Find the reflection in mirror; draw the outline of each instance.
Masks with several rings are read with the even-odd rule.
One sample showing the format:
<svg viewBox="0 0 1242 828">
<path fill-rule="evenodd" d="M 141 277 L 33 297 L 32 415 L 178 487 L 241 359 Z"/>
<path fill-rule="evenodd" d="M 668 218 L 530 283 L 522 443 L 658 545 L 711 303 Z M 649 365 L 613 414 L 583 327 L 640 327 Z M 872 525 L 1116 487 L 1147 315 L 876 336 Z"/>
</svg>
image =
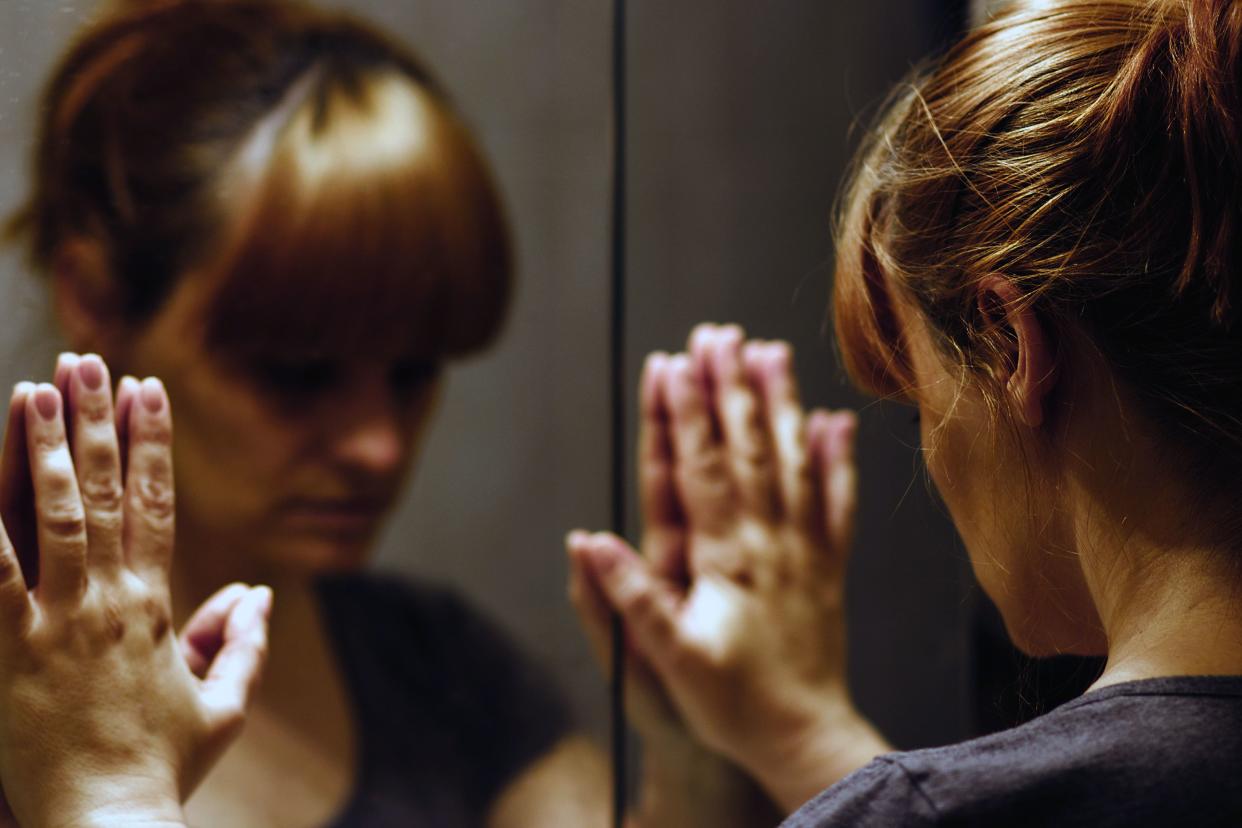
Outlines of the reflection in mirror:
<svg viewBox="0 0 1242 828">
<path fill-rule="evenodd" d="M 231 580 L 271 584 L 276 594 L 267 673 L 244 734 L 188 804 L 191 822 L 213 825 L 429 824 L 444 825 L 590 824 L 606 814 L 607 764 L 587 737 L 603 710 L 601 689 L 565 603 L 559 540 L 565 526 L 601 513 L 608 493 L 597 464 L 606 456 L 601 386 L 605 342 L 594 337 L 604 289 L 579 275 L 603 272 L 605 111 L 589 106 L 606 86 L 605 66 L 590 48 L 606 39 L 605 15 L 532 2 L 509 12 L 445 2 L 410 8 L 358 1 L 337 12 L 281 0 L 5 4 L 4 48 L 10 170 L 24 145 L 34 161 L 3 193 L 19 211 L 11 228 L 26 257 L 6 257 L 6 292 L 35 308 L 45 287 L 60 341 L 37 328 L 6 343 L 13 373 L 46 376 L 51 342 L 103 355 L 114 373 L 162 377 L 176 418 L 177 556 L 172 578 L 174 608 L 182 613 Z M 461 360 L 486 352 L 509 317 L 505 348 L 459 370 Z M 545 44 L 561 25 L 580 46 L 551 54 Z M 403 485 L 417 467 L 417 484 L 408 499 Z M 546 242 L 552 231 L 581 245 Z M 515 301 L 514 271 L 527 274 Z"/>
<path fill-rule="evenodd" d="M 693 325 L 702 320 L 739 323 L 750 337 L 790 341 L 803 400 L 809 407 L 859 408 L 858 457 L 866 459 L 860 470 L 858 543 L 849 570 L 850 679 L 860 708 L 900 747 L 928 746 L 960 739 L 973 731 L 969 643 L 973 592 L 954 534 L 918 469 L 916 429 L 906 408 L 863 398 L 850 388 L 839 365 L 828 317 L 832 272 L 832 215 L 852 154 L 890 86 L 965 26 L 968 4 L 951 0 L 883 0 L 867 3 L 776 2 L 758 16 L 744 0 L 695 0 L 658 6 L 637 3 L 632 9 L 630 275 L 631 328 L 628 353 L 635 370 L 649 350 L 682 350 Z M 909 676 L 918 676 L 918 692 L 911 692 Z"/>
</svg>

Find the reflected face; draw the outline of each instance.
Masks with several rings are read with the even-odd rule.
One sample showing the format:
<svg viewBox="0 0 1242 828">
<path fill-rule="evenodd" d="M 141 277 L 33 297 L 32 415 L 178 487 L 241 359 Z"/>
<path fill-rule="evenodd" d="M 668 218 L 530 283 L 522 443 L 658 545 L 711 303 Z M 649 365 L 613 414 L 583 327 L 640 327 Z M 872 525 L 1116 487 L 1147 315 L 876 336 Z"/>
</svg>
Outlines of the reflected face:
<svg viewBox="0 0 1242 828">
<path fill-rule="evenodd" d="M 948 364 L 921 319 L 907 311 L 901 314 L 909 345 L 925 464 L 967 549 L 975 576 L 990 599 L 998 606 L 1014 645 L 1034 656 L 1067 653 L 1093 654 L 1103 651 L 1098 620 L 1075 552 L 1071 520 L 1056 495 L 1059 489 L 1043 451 L 1032 435 L 1015 434 L 992 414 L 980 389 Z"/>
<path fill-rule="evenodd" d="M 197 554 L 246 555 L 245 566 L 311 572 L 354 567 L 364 561 L 382 519 L 393 505 L 433 408 L 439 386 L 438 364 L 397 349 L 358 356 L 306 353 L 256 353 L 237 358 L 213 352 L 205 344 L 205 311 L 212 297 L 209 280 L 193 275 L 183 278 L 168 302 L 127 347 L 123 367 L 132 373 L 157 375 L 165 381 L 174 409 L 179 537 Z"/>
</svg>

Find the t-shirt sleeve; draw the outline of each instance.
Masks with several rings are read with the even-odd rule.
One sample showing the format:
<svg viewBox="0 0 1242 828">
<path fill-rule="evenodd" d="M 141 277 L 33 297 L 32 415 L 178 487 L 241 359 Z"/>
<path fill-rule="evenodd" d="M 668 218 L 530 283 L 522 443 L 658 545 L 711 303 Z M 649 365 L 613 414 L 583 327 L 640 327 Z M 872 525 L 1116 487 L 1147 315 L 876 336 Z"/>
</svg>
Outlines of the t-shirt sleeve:
<svg viewBox="0 0 1242 828">
<path fill-rule="evenodd" d="M 938 813 L 899 763 L 887 757 L 880 757 L 826 790 L 805 804 L 782 824 L 782 828 L 890 828 L 894 826 L 931 826 L 939 824 Z"/>
</svg>

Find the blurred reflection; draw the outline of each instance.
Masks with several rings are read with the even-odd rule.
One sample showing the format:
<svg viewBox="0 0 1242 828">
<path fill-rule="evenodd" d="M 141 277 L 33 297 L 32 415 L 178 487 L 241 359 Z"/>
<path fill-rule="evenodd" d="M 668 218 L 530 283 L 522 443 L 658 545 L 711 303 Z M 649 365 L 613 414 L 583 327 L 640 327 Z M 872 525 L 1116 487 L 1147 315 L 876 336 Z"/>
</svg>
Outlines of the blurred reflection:
<svg viewBox="0 0 1242 828">
<path fill-rule="evenodd" d="M 438 396 L 442 365 L 492 341 L 509 301 L 511 258 L 508 234 L 495 188 L 476 146 L 425 67 L 402 46 L 357 19 L 266 0 L 188 2 L 132 4 L 95 26 L 66 53 L 46 90 L 31 196 L 14 224 L 35 265 L 50 276 L 57 316 L 73 348 L 101 353 L 116 372 L 163 377 L 174 403 L 178 484 L 178 549 L 173 581 L 175 607 L 192 607 L 229 580 L 270 583 L 277 593 L 270 666 L 248 730 L 190 804 L 192 821 L 214 825 L 404 824 L 551 824 L 557 818 L 529 807 L 570 807 L 547 787 L 561 778 L 590 793 L 603 784 L 603 763 L 585 742 L 571 738 L 564 704 L 546 677 L 500 632 L 451 592 L 358 572 L 410 466 Z"/>
</svg>

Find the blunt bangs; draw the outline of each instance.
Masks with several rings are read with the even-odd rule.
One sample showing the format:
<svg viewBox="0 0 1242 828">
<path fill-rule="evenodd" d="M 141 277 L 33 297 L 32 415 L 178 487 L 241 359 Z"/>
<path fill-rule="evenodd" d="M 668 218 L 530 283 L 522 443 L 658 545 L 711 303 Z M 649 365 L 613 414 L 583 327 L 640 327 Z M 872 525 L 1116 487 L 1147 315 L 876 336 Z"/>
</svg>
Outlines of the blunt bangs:
<svg viewBox="0 0 1242 828">
<path fill-rule="evenodd" d="M 485 163 L 456 117 L 430 93 L 397 71 L 330 79 L 316 69 L 291 90 L 286 101 L 259 126 L 239 154 L 221 198 L 222 206 L 243 205 L 238 217 L 222 216 L 236 230 L 211 269 L 221 274 L 221 286 L 207 314 L 207 343 L 228 352 L 365 353 L 401 349 L 435 360 L 471 353 L 489 344 L 501 326 L 511 291 L 511 255 L 506 223 Z"/>
</svg>

